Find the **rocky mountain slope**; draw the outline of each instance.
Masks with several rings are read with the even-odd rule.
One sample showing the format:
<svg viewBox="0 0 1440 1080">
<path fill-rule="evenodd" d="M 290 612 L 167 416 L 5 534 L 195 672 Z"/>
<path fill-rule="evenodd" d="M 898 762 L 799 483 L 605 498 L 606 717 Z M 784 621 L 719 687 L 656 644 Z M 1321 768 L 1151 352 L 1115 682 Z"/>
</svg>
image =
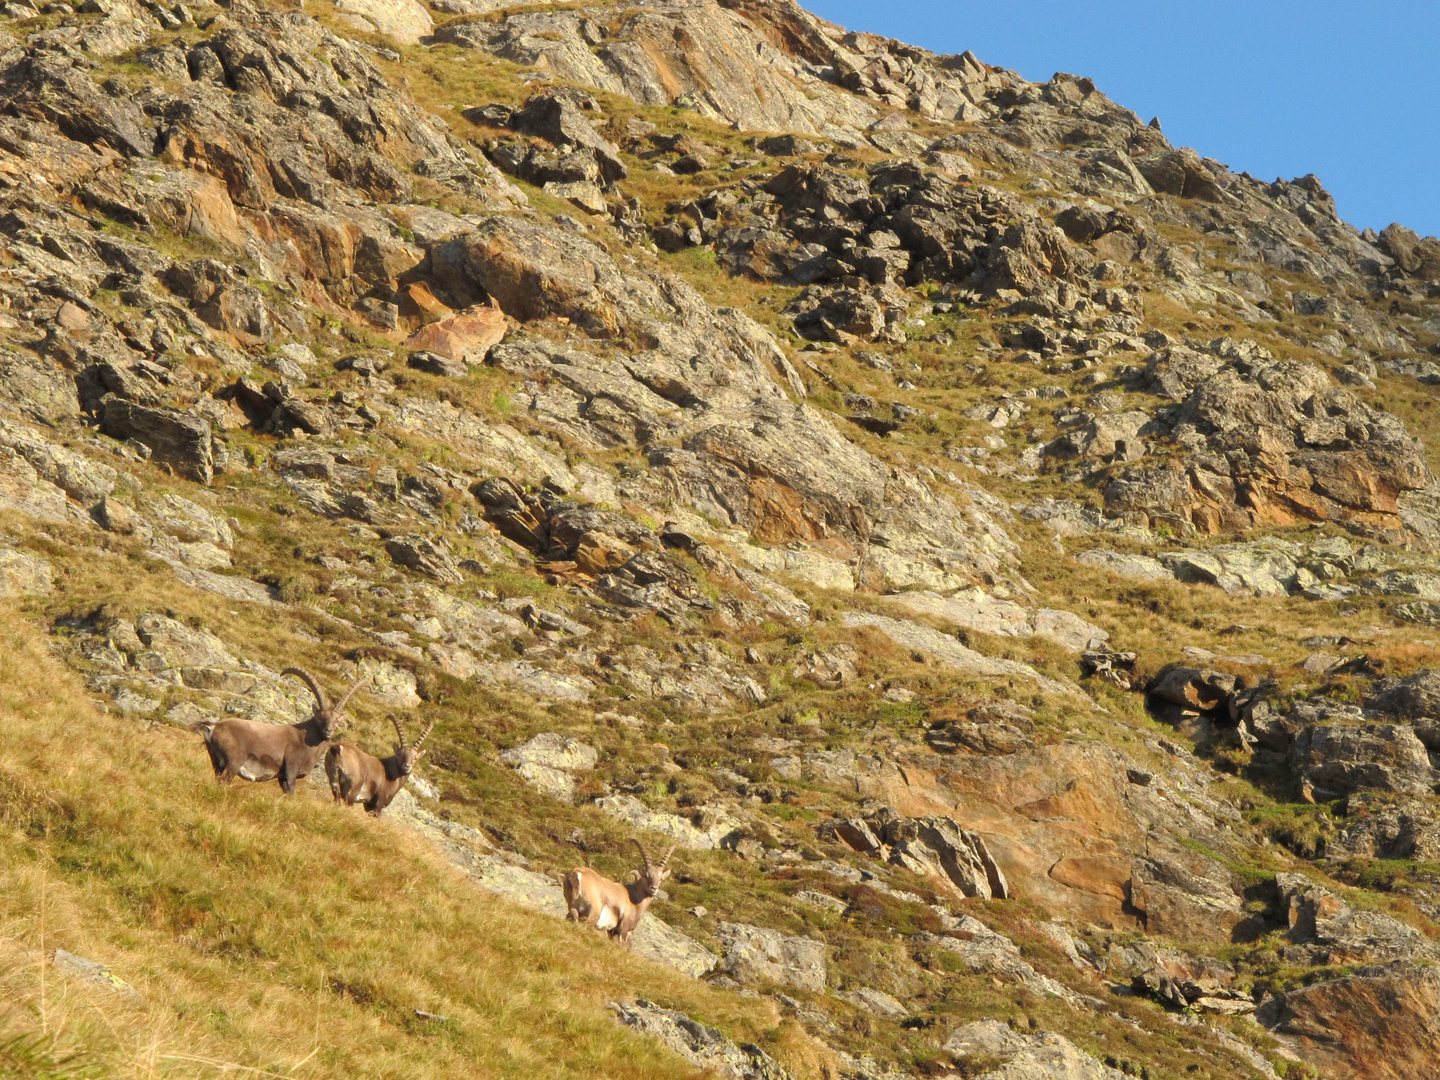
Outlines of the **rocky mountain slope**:
<svg viewBox="0 0 1440 1080">
<path fill-rule="evenodd" d="M 290 6 L 11 1 L 0 7 L 0 574 L 21 640 L 43 640 L 142 753 L 193 762 L 197 791 L 212 790 L 195 723 L 228 715 L 293 723 L 309 714 L 308 691 L 279 672 L 298 661 L 334 686 L 367 676 L 348 738 L 384 753 L 392 716 L 436 721 L 426 760 L 382 824 L 354 823 L 460 866 L 456 897 L 502 896 L 511 934 L 532 926 L 634 979 L 613 1014 L 644 1075 L 690 1067 L 736 1077 L 1416 1077 L 1432 1066 L 1440 927 L 1440 485 L 1428 418 L 1440 372 L 1440 242 L 1402 227 L 1355 231 L 1314 176 L 1266 183 L 1180 147 L 1079 76 L 1035 84 L 968 54 L 948 57 L 825 24 L 786 0 L 683 0 L 511 5 L 485 0 L 321 0 Z M 629 838 L 678 847 L 676 870 L 624 959 L 583 929 L 559 929 L 561 872 L 581 863 L 624 877 Z M 517 1031 L 455 992 L 456 1060 L 533 1073 L 534 1056 L 478 1060 L 474 1046 Z M 318 774 L 292 798 L 285 826 L 324 841 L 358 814 L 331 807 Z M 2 766 L 0 818 L 56 783 L 41 755 Z M 244 957 L 179 921 L 173 933 L 235 973 L 282 959 L 262 936 Z M 398 990 L 370 1013 L 367 1039 L 421 1039 Z M 128 925 L 158 918 L 141 895 L 112 899 L 117 953 Z M 293 1075 L 353 1074 L 355 1060 L 323 1053 Z M 613 1061 L 577 1055 L 555 1075 L 615 1075 Z M 86 860 L 54 850 L 55 873 L 83 881 Z M 229 1023 L 213 1013 L 191 1030 L 223 1045 Z M 147 843 L 201 843 L 150 828 Z"/>
</svg>

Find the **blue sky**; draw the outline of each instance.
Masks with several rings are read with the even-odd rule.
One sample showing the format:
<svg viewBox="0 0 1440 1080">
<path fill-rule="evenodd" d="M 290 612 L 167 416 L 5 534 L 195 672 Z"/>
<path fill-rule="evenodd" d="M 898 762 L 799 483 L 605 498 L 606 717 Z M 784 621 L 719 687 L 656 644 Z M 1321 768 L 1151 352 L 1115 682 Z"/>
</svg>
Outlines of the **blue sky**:
<svg viewBox="0 0 1440 1080">
<path fill-rule="evenodd" d="M 1364 229 L 1398 221 L 1427 236 L 1440 233 L 1440 2 L 1294 0 L 1087 0 L 800 0 L 808 10 L 848 28 L 875 32 L 940 52 L 974 51 L 980 59 L 1042 82 L 1058 70 L 1093 78 L 1102 92 L 1147 120 L 1158 115 L 1167 138 L 1264 180 L 1315 173 L 1335 197 L 1342 217 Z"/>
</svg>

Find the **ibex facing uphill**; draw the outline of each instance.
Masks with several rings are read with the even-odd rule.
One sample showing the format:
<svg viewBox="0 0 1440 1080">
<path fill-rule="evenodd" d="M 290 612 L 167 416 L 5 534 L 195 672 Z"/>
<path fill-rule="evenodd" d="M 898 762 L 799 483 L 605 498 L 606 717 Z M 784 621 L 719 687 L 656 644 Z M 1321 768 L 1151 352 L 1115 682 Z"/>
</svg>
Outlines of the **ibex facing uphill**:
<svg viewBox="0 0 1440 1080">
<path fill-rule="evenodd" d="M 636 871 L 636 879 L 628 884 L 615 882 L 586 867 L 578 868 L 564 876 L 563 886 L 567 907 L 567 920 L 585 922 L 629 947 L 631 935 L 669 872 L 666 868 L 677 845 L 672 845 L 658 866 L 653 866 L 638 839 L 633 839 L 643 859 L 643 867 Z"/>
<path fill-rule="evenodd" d="M 305 682 L 317 702 L 308 720 L 292 725 L 280 725 L 245 719 L 229 718 L 216 722 L 205 721 L 192 725 L 191 730 L 203 735 L 217 779 L 226 784 L 238 776 L 251 781 L 265 781 L 276 777 L 286 795 L 292 792 L 297 781 L 304 778 L 325 754 L 351 697 L 368 680 L 362 676 L 333 707 L 312 675 L 300 668 L 286 668 L 281 675 L 295 675 Z"/>
<path fill-rule="evenodd" d="M 367 811 L 378 816 L 398 794 L 415 764 L 425 751 L 419 749 L 434 727 L 433 720 L 413 745 L 408 745 L 399 723 L 391 716 L 399 741 L 392 756 L 380 759 L 348 743 L 333 743 L 325 757 L 325 768 L 334 801 L 352 806 L 359 800 Z"/>
</svg>

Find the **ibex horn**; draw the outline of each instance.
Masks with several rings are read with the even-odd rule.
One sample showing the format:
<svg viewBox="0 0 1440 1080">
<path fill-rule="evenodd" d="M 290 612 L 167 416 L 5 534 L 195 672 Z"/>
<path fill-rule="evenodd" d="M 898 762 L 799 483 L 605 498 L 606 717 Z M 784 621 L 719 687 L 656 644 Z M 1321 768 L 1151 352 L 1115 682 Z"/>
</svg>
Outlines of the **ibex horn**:
<svg viewBox="0 0 1440 1080">
<path fill-rule="evenodd" d="M 639 840 L 632 837 L 632 841 L 639 850 L 644 861 L 644 866 L 647 872 L 651 869 L 651 862 L 643 846 Z"/>
<path fill-rule="evenodd" d="M 672 844 L 671 848 L 667 851 L 658 868 L 659 871 L 664 871 L 671 857 L 678 846 L 678 844 Z"/>
<path fill-rule="evenodd" d="M 300 678 L 308 687 L 314 696 L 321 711 L 329 712 L 329 704 L 323 690 L 313 676 L 306 671 L 297 667 L 290 667 L 281 672 L 282 676 L 287 675 L 294 675 Z"/>
<path fill-rule="evenodd" d="M 399 742 L 399 748 L 402 753 L 406 746 L 406 739 L 400 724 L 392 713 L 388 718 L 392 723 L 396 731 Z"/>
<path fill-rule="evenodd" d="M 335 706 L 334 715 L 337 725 L 349 701 L 357 691 L 370 682 L 369 675 L 361 675 Z"/>
<path fill-rule="evenodd" d="M 420 746 L 425 742 L 435 725 L 435 720 L 431 720 L 420 737 L 414 745 L 414 748 L 418 751 Z"/>
</svg>

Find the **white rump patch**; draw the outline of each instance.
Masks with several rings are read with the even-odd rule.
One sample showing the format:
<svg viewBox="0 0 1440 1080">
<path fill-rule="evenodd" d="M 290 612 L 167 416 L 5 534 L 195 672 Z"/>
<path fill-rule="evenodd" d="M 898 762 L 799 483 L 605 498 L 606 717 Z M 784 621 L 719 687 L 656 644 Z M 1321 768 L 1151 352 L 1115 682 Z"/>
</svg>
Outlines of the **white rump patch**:
<svg viewBox="0 0 1440 1080">
<path fill-rule="evenodd" d="M 597 929 L 607 931 L 616 927 L 619 921 L 618 913 L 612 908 L 602 908 L 599 918 L 595 924 Z"/>
</svg>

